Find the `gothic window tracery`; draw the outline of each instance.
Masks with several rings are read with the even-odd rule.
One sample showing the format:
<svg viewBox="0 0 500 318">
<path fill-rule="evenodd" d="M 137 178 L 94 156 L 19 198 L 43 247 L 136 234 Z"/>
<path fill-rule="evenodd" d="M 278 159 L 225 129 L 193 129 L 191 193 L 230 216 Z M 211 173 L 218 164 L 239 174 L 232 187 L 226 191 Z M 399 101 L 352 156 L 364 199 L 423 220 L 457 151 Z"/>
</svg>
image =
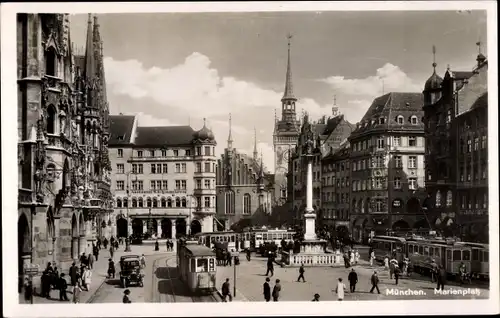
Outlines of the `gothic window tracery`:
<svg viewBox="0 0 500 318">
<path fill-rule="evenodd" d="M 46 130 L 48 134 L 55 134 L 56 126 L 57 115 L 56 110 L 54 105 L 49 105 L 48 109 L 47 110 L 47 123 Z"/>
</svg>

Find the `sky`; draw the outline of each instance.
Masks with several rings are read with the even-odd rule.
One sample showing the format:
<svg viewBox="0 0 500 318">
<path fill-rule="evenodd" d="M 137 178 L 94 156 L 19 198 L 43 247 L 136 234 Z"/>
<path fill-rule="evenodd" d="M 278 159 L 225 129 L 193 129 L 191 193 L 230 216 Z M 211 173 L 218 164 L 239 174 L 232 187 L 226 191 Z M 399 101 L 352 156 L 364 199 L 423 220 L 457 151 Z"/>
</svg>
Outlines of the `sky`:
<svg viewBox="0 0 500 318">
<path fill-rule="evenodd" d="M 298 100 L 298 117 L 304 109 L 314 119 L 331 115 L 334 97 L 341 113 L 353 124 L 361 119 L 374 98 L 388 92 L 421 92 L 426 79 L 432 74 L 432 45 L 436 46 L 437 71 L 442 77 L 448 65 L 453 70 L 472 70 L 478 51 L 477 41 L 481 41 L 482 52 L 486 52 L 486 11 L 343 11 L 318 12 L 153 13 L 98 14 L 103 45 L 107 90 L 111 113 L 139 114 L 139 126 L 176 125 L 190 125 L 196 130 L 203 128 L 203 117 L 216 136 L 218 154 L 227 146 L 229 112 L 232 117 L 232 133 L 235 147 L 249 154 L 253 151 L 255 127 L 257 134 L 258 151 L 262 152 L 264 163 L 269 171 L 274 171 L 272 140 L 275 113 L 281 118 L 281 98 L 284 90 L 287 56 L 287 35 L 292 33 L 291 48 L 291 62 L 294 92 Z M 78 51 L 84 51 L 88 15 L 71 15 L 71 39 Z"/>
</svg>

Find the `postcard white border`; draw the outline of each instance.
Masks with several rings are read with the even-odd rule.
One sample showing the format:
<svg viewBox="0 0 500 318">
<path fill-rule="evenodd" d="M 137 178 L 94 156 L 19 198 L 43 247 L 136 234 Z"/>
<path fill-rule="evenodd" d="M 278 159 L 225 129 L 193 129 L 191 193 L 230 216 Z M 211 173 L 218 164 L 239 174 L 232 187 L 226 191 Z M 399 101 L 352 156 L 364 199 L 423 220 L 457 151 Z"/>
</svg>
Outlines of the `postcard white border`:
<svg viewBox="0 0 500 318">
<path fill-rule="evenodd" d="M 255 316 L 288 315 L 292 316 L 307 315 L 314 316 L 361 315 L 442 314 L 465 315 L 499 313 L 499 287 L 498 264 L 499 255 L 498 200 L 498 153 L 497 142 L 498 130 L 497 125 L 498 111 L 497 44 L 497 5 L 495 1 L 465 1 L 385 2 L 379 1 L 361 2 L 324 2 L 255 2 L 167 3 L 3 3 L 1 7 L 1 26 L 2 144 L 2 182 L 3 198 L 2 202 L 3 286 L 3 301 L 4 315 L 10 317 L 55 317 L 80 316 L 84 317 L 111 316 Z M 490 300 L 461 300 L 363 301 L 363 307 L 357 301 L 341 302 L 320 302 L 313 305 L 308 302 L 262 303 L 187 304 L 132 304 L 124 306 L 120 304 L 91 304 L 19 305 L 17 297 L 15 261 L 17 253 L 16 243 L 17 201 L 17 190 L 14 186 L 17 182 L 17 150 L 16 126 L 17 120 L 16 44 L 16 12 L 82 13 L 169 12 L 247 12 L 270 11 L 349 11 L 481 10 L 487 10 L 487 34 L 489 69 L 488 79 L 491 89 L 488 93 L 489 100 L 489 164 L 490 258 L 491 275 Z"/>
</svg>

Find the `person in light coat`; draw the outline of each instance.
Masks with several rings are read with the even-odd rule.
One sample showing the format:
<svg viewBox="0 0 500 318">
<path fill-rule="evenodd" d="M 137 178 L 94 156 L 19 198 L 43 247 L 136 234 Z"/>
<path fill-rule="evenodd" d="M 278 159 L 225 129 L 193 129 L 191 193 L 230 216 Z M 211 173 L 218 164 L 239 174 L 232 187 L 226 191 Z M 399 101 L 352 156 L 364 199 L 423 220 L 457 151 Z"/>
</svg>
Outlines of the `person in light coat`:
<svg viewBox="0 0 500 318">
<path fill-rule="evenodd" d="M 338 281 L 337 286 L 335 290 L 335 293 L 336 291 L 338 297 L 338 301 L 342 301 L 344 298 L 344 293 L 346 290 L 346 285 L 342 282 L 342 278 L 339 278 Z"/>
<path fill-rule="evenodd" d="M 351 266 L 354 266 L 355 262 L 355 253 L 352 249 L 351 251 L 350 254 L 350 262 Z"/>
<path fill-rule="evenodd" d="M 85 265 L 84 270 L 82 275 L 83 287 L 84 287 L 86 291 L 90 291 L 89 290 L 91 282 L 92 273 Z"/>
<path fill-rule="evenodd" d="M 389 257 L 387 256 L 385 256 L 384 260 L 384 264 L 385 270 L 388 270 L 389 268 Z"/>
<path fill-rule="evenodd" d="M 357 265 L 360 259 L 360 255 L 358 250 L 355 250 L 355 264 Z"/>
<path fill-rule="evenodd" d="M 373 266 L 373 264 L 375 260 L 375 254 L 373 250 L 370 255 L 370 266 Z"/>
</svg>

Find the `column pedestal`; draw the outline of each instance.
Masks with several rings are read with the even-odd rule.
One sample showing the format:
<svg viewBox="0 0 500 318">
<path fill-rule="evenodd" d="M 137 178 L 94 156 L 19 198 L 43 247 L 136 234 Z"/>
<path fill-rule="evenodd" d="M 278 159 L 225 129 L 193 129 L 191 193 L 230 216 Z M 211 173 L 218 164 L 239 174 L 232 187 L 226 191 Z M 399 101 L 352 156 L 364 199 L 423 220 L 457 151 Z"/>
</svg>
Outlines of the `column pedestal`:
<svg viewBox="0 0 500 318">
<path fill-rule="evenodd" d="M 79 238 L 77 237 L 73 237 L 72 240 L 72 247 L 71 256 L 73 260 L 77 260 L 78 259 L 80 254 L 79 253 Z"/>
<path fill-rule="evenodd" d="M 78 253 L 77 260 L 81 255 L 82 253 L 86 253 L 86 244 L 87 244 L 85 236 L 80 236 L 78 240 Z"/>
<path fill-rule="evenodd" d="M 174 220 L 176 219 L 172 220 L 172 227 L 171 234 L 171 238 L 174 239 L 176 238 L 176 220 Z"/>
<path fill-rule="evenodd" d="M 157 222 L 157 237 L 160 238 L 161 238 L 162 234 L 161 221 L 161 219 L 158 219 Z"/>
</svg>

